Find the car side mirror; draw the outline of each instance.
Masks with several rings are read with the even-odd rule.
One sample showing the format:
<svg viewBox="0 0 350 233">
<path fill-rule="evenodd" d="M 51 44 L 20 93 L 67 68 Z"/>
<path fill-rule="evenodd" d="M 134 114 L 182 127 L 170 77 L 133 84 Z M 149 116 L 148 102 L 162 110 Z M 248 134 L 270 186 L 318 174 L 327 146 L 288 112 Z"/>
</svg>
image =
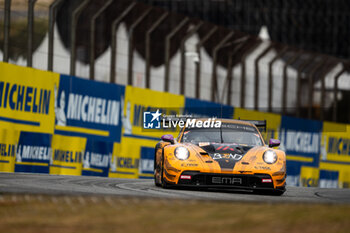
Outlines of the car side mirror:
<svg viewBox="0 0 350 233">
<path fill-rule="evenodd" d="M 163 135 L 161 138 L 162 141 L 169 142 L 172 144 L 174 144 L 174 139 L 173 135 L 169 134 L 165 134 L 167 135 Z"/>
<path fill-rule="evenodd" d="M 277 139 L 270 139 L 269 142 L 269 147 L 276 147 L 280 145 L 280 141 Z"/>
</svg>

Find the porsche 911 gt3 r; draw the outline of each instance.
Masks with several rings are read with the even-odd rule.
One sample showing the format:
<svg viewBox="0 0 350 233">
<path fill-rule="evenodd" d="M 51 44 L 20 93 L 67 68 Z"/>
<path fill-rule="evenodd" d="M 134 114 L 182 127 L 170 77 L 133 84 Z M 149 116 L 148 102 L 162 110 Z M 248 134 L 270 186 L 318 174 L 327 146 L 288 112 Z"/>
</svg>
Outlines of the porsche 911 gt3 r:
<svg viewBox="0 0 350 233">
<path fill-rule="evenodd" d="M 281 195 L 285 192 L 286 166 L 286 157 L 284 151 L 272 148 L 279 146 L 280 142 L 275 139 L 270 139 L 269 145 L 266 145 L 257 127 L 248 121 L 223 119 L 219 128 L 210 128 L 184 127 L 179 134 L 178 138 L 174 139 L 172 135 L 163 135 L 161 140 L 155 147 L 154 173 L 155 185 L 164 187 L 175 186 L 192 187 L 211 188 L 224 188 L 247 189 L 251 190 L 268 192 L 272 194 Z M 262 122 L 255 121 L 256 125 Z"/>
</svg>

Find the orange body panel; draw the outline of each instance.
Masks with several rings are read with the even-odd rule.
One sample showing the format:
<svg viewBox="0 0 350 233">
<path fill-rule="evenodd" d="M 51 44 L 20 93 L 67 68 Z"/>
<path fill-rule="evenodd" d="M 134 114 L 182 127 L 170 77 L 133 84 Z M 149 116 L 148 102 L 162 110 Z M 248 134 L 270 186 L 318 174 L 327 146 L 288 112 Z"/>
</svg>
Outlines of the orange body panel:
<svg viewBox="0 0 350 233">
<path fill-rule="evenodd" d="M 155 178 L 156 182 L 161 183 L 161 179 L 170 184 L 178 184 L 180 176 L 184 171 L 195 171 L 203 173 L 248 175 L 261 174 L 266 174 L 271 176 L 273 183 L 275 189 L 285 186 L 286 170 L 286 158 L 285 153 L 281 150 L 270 148 L 266 145 L 253 147 L 244 155 L 240 161 L 236 162 L 233 169 L 228 169 L 222 168 L 216 160 L 215 160 L 199 146 L 189 143 L 183 143 L 175 142 L 173 145 L 168 142 L 161 142 L 157 144 L 155 159 Z M 189 157 L 185 160 L 180 160 L 174 156 L 175 149 L 180 146 L 186 147 L 189 151 Z M 277 155 L 277 161 L 273 164 L 264 163 L 263 156 L 264 152 L 268 150 L 273 150 Z M 231 120 L 224 120 L 223 122 L 238 124 L 244 124 L 255 127 L 254 125 L 243 121 Z M 184 132 L 184 128 L 179 134 L 178 141 L 181 141 Z"/>
</svg>

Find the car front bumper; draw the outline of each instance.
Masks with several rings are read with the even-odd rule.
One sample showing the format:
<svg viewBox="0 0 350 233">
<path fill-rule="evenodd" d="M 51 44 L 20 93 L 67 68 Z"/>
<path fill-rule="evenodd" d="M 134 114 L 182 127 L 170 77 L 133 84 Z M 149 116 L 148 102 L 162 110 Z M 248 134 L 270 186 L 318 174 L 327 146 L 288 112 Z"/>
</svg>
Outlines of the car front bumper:
<svg viewBox="0 0 350 233">
<path fill-rule="evenodd" d="M 274 186 L 274 181 L 270 175 L 257 173 L 255 174 L 232 174 L 210 173 L 203 173 L 195 171 L 184 171 L 179 177 L 178 184 L 177 182 L 176 186 L 189 187 L 208 188 L 229 189 L 238 189 L 261 190 L 276 190 L 285 191 L 285 185 L 281 186 Z M 185 179 L 181 178 L 185 176 Z"/>
</svg>

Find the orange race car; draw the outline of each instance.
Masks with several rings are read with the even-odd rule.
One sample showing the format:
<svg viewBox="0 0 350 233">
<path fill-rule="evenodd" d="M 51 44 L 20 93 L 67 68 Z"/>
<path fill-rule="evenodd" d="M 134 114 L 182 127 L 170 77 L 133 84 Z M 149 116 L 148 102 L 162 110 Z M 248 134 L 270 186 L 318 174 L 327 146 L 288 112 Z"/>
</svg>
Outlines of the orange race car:
<svg viewBox="0 0 350 233">
<path fill-rule="evenodd" d="M 174 139 L 172 135 L 163 135 L 161 141 L 156 145 L 155 149 L 154 172 L 155 184 L 165 188 L 171 186 L 195 187 L 208 188 L 230 188 L 245 189 L 277 195 L 281 195 L 285 192 L 286 168 L 286 157 L 284 151 L 272 148 L 279 146 L 280 141 L 275 139 L 270 139 L 268 147 L 265 143 L 257 127 L 266 127 L 266 121 L 249 121 L 226 119 L 222 119 L 220 127 L 213 127 L 209 128 L 197 127 L 193 123 L 191 126 L 182 128 L 177 139 Z"/>
</svg>

